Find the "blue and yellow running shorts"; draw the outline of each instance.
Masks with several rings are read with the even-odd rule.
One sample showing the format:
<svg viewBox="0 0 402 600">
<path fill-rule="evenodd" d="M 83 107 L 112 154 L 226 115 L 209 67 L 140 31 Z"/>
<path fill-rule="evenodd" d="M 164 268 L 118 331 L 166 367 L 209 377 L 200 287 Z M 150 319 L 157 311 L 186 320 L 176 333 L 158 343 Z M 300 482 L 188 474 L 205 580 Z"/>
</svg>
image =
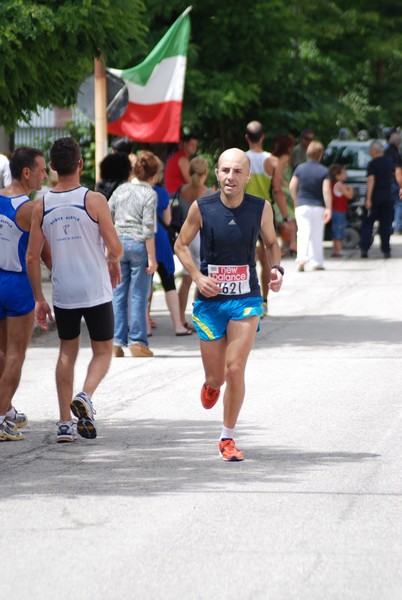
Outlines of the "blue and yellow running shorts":
<svg viewBox="0 0 402 600">
<path fill-rule="evenodd" d="M 253 316 L 259 316 L 263 315 L 262 296 L 251 296 L 245 298 L 233 299 L 222 301 L 214 301 L 196 300 L 193 304 L 193 312 L 192 319 L 197 332 L 201 340 L 208 341 L 212 341 L 217 340 L 225 336 L 228 324 L 230 320 L 237 321 Z M 259 330 L 259 324 L 257 330 Z"/>
<path fill-rule="evenodd" d="M 23 316 L 29 313 L 34 309 L 35 305 L 33 294 L 28 277 L 26 273 L 14 272 L 0 270 L 0 320 L 10 317 L 18 317 Z"/>
</svg>

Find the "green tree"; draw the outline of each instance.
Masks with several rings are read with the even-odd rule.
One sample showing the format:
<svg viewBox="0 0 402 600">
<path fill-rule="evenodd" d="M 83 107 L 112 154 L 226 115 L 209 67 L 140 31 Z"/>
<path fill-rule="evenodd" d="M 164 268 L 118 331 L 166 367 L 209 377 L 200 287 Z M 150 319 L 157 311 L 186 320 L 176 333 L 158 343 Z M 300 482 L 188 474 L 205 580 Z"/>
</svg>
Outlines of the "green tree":
<svg viewBox="0 0 402 600">
<path fill-rule="evenodd" d="M 184 101 L 183 124 L 199 133 L 202 149 L 212 151 L 231 145 L 242 145 L 246 121 L 256 117 L 263 122 L 269 137 L 284 131 L 296 134 L 306 126 L 311 126 L 324 142 L 335 136 L 341 125 L 355 132 L 365 126 L 375 135 L 379 123 L 398 124 L 398 103 L 402 93 L 402 83 L 398 82 L 401 63 L 400 34 L 402 19 L 396 12 L 394 0 L 328 0 L 258 0 L 238 6 L 204 0 L 194 5 L 191 15 L 192 27 Z M 159 0 L 146 0 L 147 10 L 144 20 L 149 29 L 147 40 L 149 50 L 188 4 L 187 0 L 165 0 L 162 8 Z"/>
<path fill-rule="evenodd" d="M 73 103 L 81 80 L 93 72 L 93 57 L 99 57 L 102 52 L 109 64 L 117 64 L 143 50 L 145 29 L 142 19 L 144 4 L 142 0 L 68 0 L 61 2 L 57 0 L 2 0 L 0 7 L 0 96 L 1 100 L 0 123 L 10 131 L 20 118 L 28 120 L 31 112 L 36 110 L 37 106 L 66 105 Z"/>
<path fill-rule="evenodd" d="M 395 3 L 391 0 L 358 0 L 352 3 L 348 0 L 340 0 L 323 3 L 312 0 L 306 0 L 301 4 L 305 22 L 304 39 L 313 40 L 319 56 L 329 60 L 323 99 L 328 98 L 328 92 L 333 96 L 332 105 L 335 109 L 332 133 L 335 126 L 344 125 L 353 131 L 363 127 L 370 129 L 372 135 L 377 135 L 378 124 L 398 125 L 400 117 L 398 111 L 399 99 L 402 93 L 402 84 L 399 80 L 399 73 L 402 63 L 401 35 L 402 15 L 395 10 Z M 327 114 L 324 103 L 319 102 L 320 113 L 325 121 Z M 328 122 L 325 128 L 328 132 L 329 126 Z"/>
<path fill-rule="evenodd" d="M 191 13 L 192 27 L 184 101 L 183 124 L 197 132 L 204 148 L 211 150 L 234 144 L 239 145 L 244 138 L 244 121 L 254 108 L 258 108 L 253 117 L 263 119 L 265 108 L 269 100 L 271 82 L 279 79 L 282 62 L 290 48 L 295 29 L 293 1 L 286 3 L 279 0 L 255 0 L 251 3 L 243 3 L 239 9 L 211 0 L 195 3 Z M 147 0 L 147 24 L 151 32 L 159 31 L 158 37 L 186 6 L 186 1 L 172 0 L 165 2 L 161 13 L 158 0 Z"/>
<path fill-rule="evenodd" d="M 361 128 L 369 128 L 374 136 L 379 124 L 399 125 L 399 108 L 402 86 L 399 75 L 402 65 L 402 47 L 401 43 L 402 13 L 395 10 L 395 0 L 257 0 L 247 3 L 220 3 L 215 0 L 195 1 L 191 14 L 192 31 L 189 49 L 182 125 L 198 133 L 202 151 L 216 155 L 221 149 L 232 145 L 243 146 L 245 123 L 256 118 L 263 122 L 268 135 L 267 147 L 275 134 L 282 132 L 297 134 L 309 125 L 324 142 L 335 136 L 341 125 L 355 132 Z M 89 0 L 2 0 L 0 7 L 0 121 L 10 130 L 18 118 L 25 117 L 39 105 L 66 104 L 73 102 L 80 80 L 93 71 L 93 59 L 101 50 L 106 57 L 107 65 L 120 68 L 132 67 L 144 58 L 187 5 L 187 0 Z"/>
</svg>

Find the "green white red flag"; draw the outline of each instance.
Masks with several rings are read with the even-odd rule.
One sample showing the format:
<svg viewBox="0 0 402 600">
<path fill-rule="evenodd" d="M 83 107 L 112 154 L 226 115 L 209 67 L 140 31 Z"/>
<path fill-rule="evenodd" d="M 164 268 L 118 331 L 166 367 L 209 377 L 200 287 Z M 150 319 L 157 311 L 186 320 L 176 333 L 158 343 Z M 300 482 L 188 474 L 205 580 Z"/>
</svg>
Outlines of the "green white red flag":
<svg viewBox="0 0 402 600">
<path fill-rule="evenodd" d="M 192 7 L 188 7 L 174 23 L 142 63 L 132 68 L 123 70 L 113 69 L 108 69 L 112 74 L 124 80 L 128 88 L 129 100 L 127 108 L 123 116 L 108 125 L 108 132 L 120 136 L 126 136 L 136 141 L 145 142 L 179 142 L 180 136 L 181 116 L 187 57 L 187 51 L 190 32 L 190 22 L 189 13 Z"/>
</svg>

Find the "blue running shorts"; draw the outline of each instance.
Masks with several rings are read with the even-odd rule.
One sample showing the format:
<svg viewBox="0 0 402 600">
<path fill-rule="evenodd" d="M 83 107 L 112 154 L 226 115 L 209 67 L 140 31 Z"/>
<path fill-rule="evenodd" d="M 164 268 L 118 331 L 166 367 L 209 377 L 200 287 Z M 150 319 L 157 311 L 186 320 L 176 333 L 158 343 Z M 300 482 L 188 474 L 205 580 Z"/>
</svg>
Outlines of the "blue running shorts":
<svg viewBox="0 0 402 600">
<path fill-rule="evenodd" d="M 26 273 L 0 270 L 0 320 L 10 317 L 18 317 L 23 316 L 31 312 L 35 306 L 32 289 L 28 277 Z"/>
<path fill-rule="evenodd" d="M 259 316 L 263 315 L 262 296 L 251 296 L 245 298 L 225 300 L 226 301 L 214 301 L 196 300 L 193 304 L 193 312 L 192 319 L 197 332 L 201 340 L 208 341 L 212 341 L 217 340 L 225 336 L 228 324 L 230 320 L 237 321 L 253 316 Z M 259 330 L 259 324 L 257 330 Z"/>
</svg>

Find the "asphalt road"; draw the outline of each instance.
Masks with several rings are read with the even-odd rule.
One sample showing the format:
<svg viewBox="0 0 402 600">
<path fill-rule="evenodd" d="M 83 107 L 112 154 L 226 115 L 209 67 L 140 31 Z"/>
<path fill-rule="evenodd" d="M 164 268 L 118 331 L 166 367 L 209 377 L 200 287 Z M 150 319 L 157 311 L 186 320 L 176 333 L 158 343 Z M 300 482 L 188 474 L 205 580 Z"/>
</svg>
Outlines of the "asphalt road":
<svg viewBox="0 0 402 600">
<path fill-rule="evenodd" d="M 348 251 L 342 260 L 327 259 L 327 271 L 297 273 L 293 261 L 285 259 L 286 274 L 282 291 L 270 299 L 270 316 L 264 319 L 248 364 L 246 399 L 237 429 L 236 442 L 247 458 L 241 463 L 225 463 L 218 458 L 217 441 L 221 425 L 222 402 L 209 412 L 203 410 L 198 399 L 203 373 L 196 337 L 175 338 L 160 291 L 155 294 L 153 315 L 158 324 L 151 339 L 154 359 L 115 358 L 108 375 L 94 397 L 99 435 L 95 441 L 80 439 L 73 445 L 55 444 L 57 414 L 54 375 L 58 341 L 54 331 L 32 338 L 15 404 L 31 417 L 25 442 L 0 443 L 1 576 L 0 597 L 18 600 L 166 599 L 279 600 L 400 600 L 402 596 L 402 437 L 401 432 L 402 238 L 394 238 L 394 258 L 385 261 L 376 247 L 368 260 L 360 260 L 358 250 Z M 90 352 L 85 330 L 76 373 L 76 391 L 81 385 Z"/>
</svg>

